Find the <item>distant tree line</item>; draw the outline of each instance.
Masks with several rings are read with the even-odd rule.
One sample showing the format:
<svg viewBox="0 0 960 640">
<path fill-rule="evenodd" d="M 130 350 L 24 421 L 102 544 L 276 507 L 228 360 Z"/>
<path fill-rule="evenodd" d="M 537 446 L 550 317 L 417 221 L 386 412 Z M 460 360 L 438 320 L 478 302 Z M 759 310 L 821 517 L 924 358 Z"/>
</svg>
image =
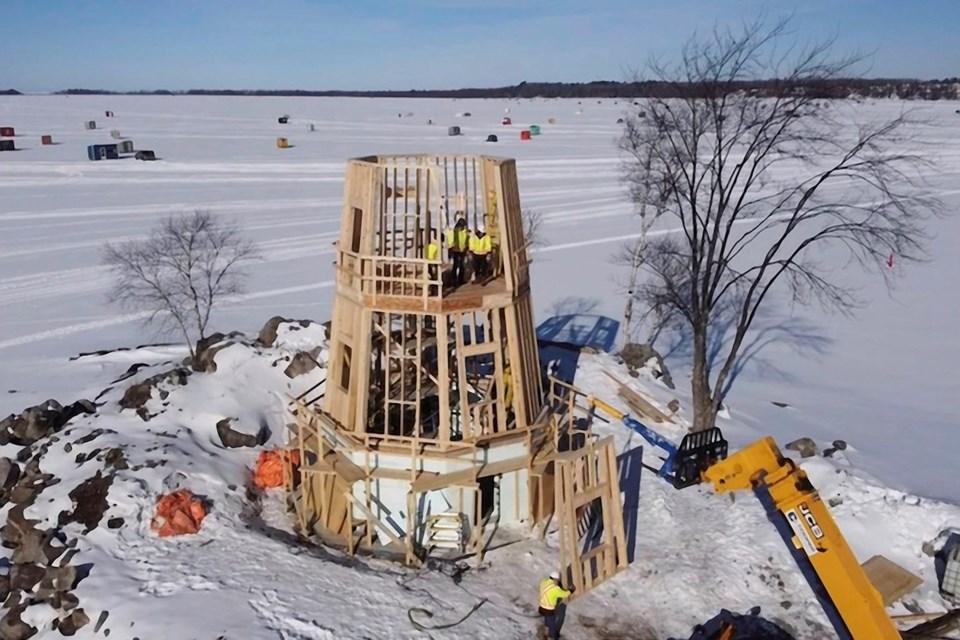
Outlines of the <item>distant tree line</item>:
<svg viewBox="0 0 960 640">
<path fill-rule="evenodd" d="M 523 82 L 516 85 L 494 88 L 465 88 L 461 89 L 353 91 L 329 90 L 320 91 L 298 90 L 218 90 L 194 89 L 182 91 L 150 90 L 117 92 L 92 89 L 71 89 L 55 92 L 59 95 L 170 95 L 305 97 L 471 98 L 517 99 L 534 98 L 657 98 L 689 98 L 692 94 L 701 93 L 705 97 L 713 94 L 712 89 L 705 83 L 699 86 L 680 86 L 675 83 L 648 80 L 631 82 L 599 81 L 580 83 Z M 793 89 L 812 99 L 880 98 L 894 98 L 920 100 L 960 99 L 960 77 L 937 80 L 895 79 L 865 79 L 861 78 L 835 79 L 806 83 Z M 736 86 L 744 92 L 757 97 L 776 97 L 782 93 L 783 80 L 738 81 Z"/>
</svg>

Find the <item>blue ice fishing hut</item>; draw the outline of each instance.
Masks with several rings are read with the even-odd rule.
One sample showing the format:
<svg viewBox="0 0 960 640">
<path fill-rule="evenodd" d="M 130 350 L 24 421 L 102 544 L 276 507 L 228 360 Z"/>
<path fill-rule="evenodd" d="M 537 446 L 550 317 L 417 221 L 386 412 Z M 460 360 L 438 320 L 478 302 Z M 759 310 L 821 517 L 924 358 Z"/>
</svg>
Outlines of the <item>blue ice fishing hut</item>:
<svg viewBox="0 0 960 640">
<path fill-rule="evenodd" d="M 119 152 L 117 144 L 93 144 L 87 146 L 88 160 L 95 161 L 107 159 L 119 159 Z"/>
</svg>

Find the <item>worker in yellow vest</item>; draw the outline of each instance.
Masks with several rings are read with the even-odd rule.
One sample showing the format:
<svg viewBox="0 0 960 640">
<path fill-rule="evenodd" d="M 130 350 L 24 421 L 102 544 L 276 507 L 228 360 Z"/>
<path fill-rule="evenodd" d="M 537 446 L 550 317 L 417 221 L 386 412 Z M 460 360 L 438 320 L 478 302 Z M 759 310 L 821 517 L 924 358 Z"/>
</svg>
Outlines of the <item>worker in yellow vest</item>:
<svg viewBox="0 0 960 640">
<path fill-rule="evenodd" d="M 503 375 L 505 391 L 504 394 L 504 401 L 508 411 L 512 411 L 513 397 L 513 382 L 512 377 L 511 366 L 508 362 L 504 369 Z"/>
<path fill-rule="evenodd" d="M 452 282 L 453 286 L 458 286 L 464 284 L 465 280 L 465 259 L 469 243 L 469 232 L 465 218 L 459 217 L 454 227 L 447 229 L 446 235 L 446 239 L 448 254 L 453 265 L 452 272 Z"/>
<path fill-rule="evenodd" d="M 431 229 L 430 234 L 430 241 L 427 245 L 425 253 L 425 256 L 428 261 L 435 262 L 439 262 L 440 258 L 440 253 L 441 247 L 435 229 Z"/>
<path fill-rule="evenodd" d="M 441 259 L 441 246 L 435 229 L 430 229 L 430 240 L 424 249 L 425 257 L 430 263 L 427 268 L 429 277 L 431 281 L 430 288 L 430 294 L 435 296 L 438 286 L 438 281 L 439 267 Z"/>
<path fill-rule="evenodd" d="M 489 260 L 492 247 L 491 238 L 485 234 L 483 229 L 478 228 L 470 238 L 469 243 L 469 247 L 472 257 L 473 281 L 481 281 L 490 275 Z"/>
<path fill-rule="evenodd" d="M 563 589 L 560 585 L 560 573 L 554 570 L 548 577 L 541 581 L 539 589 L 539 612 L 543 618 L 549 640 L 558 640 L 565 616 L 566 602 L 574 591 L 573 587 L 568 591 Z"/>
</svg>

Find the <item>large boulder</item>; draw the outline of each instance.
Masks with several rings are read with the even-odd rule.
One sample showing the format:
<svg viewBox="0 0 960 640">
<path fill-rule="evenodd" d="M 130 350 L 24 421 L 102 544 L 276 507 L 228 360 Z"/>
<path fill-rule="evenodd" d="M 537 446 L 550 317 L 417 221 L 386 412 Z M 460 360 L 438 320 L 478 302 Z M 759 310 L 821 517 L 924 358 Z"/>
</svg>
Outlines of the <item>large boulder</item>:
<svg viewBox="0 0 960 640">
<path fill-rule="evenodd" d="M 30 591 L 46 576 L 46 568 L 38 564 L 16 564 L 11 567 L 9 575 L 11 590 Z"/>
<path fill-rule="evenodd" d="M 20 542 L 22 538 L 28 531 L 33 530 L 39 521 L 30 519 L 25 516 L 25 509 L 29 505 L 25 504 L 18 504 L 8 511 L 5 522 L 0 528 L 0 541 L 6 548 L 15 548 Z"/>
<path fill-rule="evenodd" d="M 59 621 L 57 628 L 63 636 L 74 636 L 80 628 L 88 624 L 91 621 L 82 608 L 77 608 L 71 614 L 64 619 Z"/>
<path fill-rule="evenodd" d="M 51 399 L 43 403 L 26 409 L 18 415 L 12 414 L 0 422 L 0 442 L 11 443 L 21 446 L 28 446 L 62 429 L 64 425 L 77 415 L 85 413 L 96 413 L 96 406 L 88 400 L 79 400 L 65 407 L 55 400 Z"/>
<path fill-rule="evenodd" d="M 37 629 L 23 621 L 20 617 L 25 607 L 19 606 L 14 606 L 8 608 L 5 614 L 0 620 L 0 640 L 26 640 L 36 635 Z"/>
<path fill-rule="evenodd" d="M 306 351 L 299 351 L 292 359 L 289 365 L 285 368 L 284 373 L 287 377 L 292 378 L 308 373 L 320 365 L 317 359 L 321 351 L 320 346 L 308 352 Z"/>
<path fill-rule="evenodd" d="M 265 323 L 258 335 L 258 343 L 268 347 L 273 345 L 277 337 L 277 333 L 279 325 L 286 322 L 290 322 L 290 320 L 280 316 L 274 316 Z"/>
<path fill-rule="evenodd" d="M 11 561 L 15 564 L 44 564 L 49 562 L 45 549 L 52 538 L 52 534 L 33 528 L 23 533 L 11 557 Z"/>
<path fill-rule="evenodd" d="M 262 346 L 269 347 L 273 346 L 277 338 L 279 326 L 286 323 L 294 323 L 303 328 L 310 326 L 314 322 L 308 319 L 295 320 L 278 316 L 274 316 L 268 320 L 262 328 L 258 336 L 257 342 Z M 327 331 L 327 336 L 329 339 L 329 331 Z"/>
<path fill-rule="evenodd" d="M 108 508 L 107 496 L 114 477 L 110 475 L 103 475 L 99 469 L 95 475 L 82 482 L 67 494 L 73 501 L 74 506 L 71 512 L 61 512 L 58 524 L 62 526 L 69 522 L 75 522 L 85 525 L 87 533 L 98 526 L 105 512 Z"/>
<path fill-rule="evenodd" d="M 818 448 L 815 442 L 810 437 L 802 437 L 786 444 L 784 448 L 800 453 L 802 458 L 807 458 L 815 456 L 818 452 Z"/>
<path fill-rule="evenodd" d="M 0 491 L 7 490 L 16 484 L 20 476 L 20 469 L 16 462 L 4 457 L 0 458 Z"/>
<path fill-rule="evenodd" d="M 260 444 L 257 435 L 243 433 L 231 428 L 231 418 L 225 418 L 216 423 L 216 427 L 219 438 L 224 447 L 229 448 L 255 447 Z"/>
<path fill-rule="evenodd" d="M 126 389 L 123 396 L 119 402 L 120 406 L 125 409 L 141 409 L 152 396 L 154 387 L 163 382 L 168 382 L 175 385 L 185 385 L 192 371 L 183 367 L 177 367 L 168 371 L 150 377 L 137 384 L 132 385 Z"/>
<path fill-rule="evenodd" d="M 655 376 L 666 386 L 671 389 L 675 389 L 675 385 L 662 357 L 650 344 L 631 343 L 627 343 L 619 355 L 620 357 L 630 370 L 634 371 L 644 368 L 651 359 L 654 359 L 656 364 L 652 369 Z"/>
<path fill-rule="evenodd" d="M 190 363 L 194 371 L 211 373 L 217 371 L 217 365 L 215 361 L 215 354 L 234 343 L 227 340 L 227 336 L 221 333 L 215 333 L 205 338 L 202 338 L 197 342 L 192 362 Z"/>
</svg>

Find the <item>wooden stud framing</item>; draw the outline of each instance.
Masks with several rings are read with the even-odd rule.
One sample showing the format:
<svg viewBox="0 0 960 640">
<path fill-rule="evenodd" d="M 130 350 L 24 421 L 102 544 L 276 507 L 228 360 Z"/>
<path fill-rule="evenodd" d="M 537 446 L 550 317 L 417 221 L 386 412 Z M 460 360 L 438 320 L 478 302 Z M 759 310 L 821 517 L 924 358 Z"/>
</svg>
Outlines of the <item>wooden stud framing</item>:
<svg viewBox="0 0 960 640">
<path fill-rule="evenodd" d="M 560 539 L 560 562 L 570 584 L 581 594 L 609 579 L 627 567 L 627 554 L 615 450 L 612 436 L 595 443 L 590 443 L 582 449 L 557 455 L 554 462 L 556 471 L 555 482 Z M 598 530 L 594 540 L 583 540 L 584 529 L 593 534 Z"/>
<path fill-rule="evenodd" d="M 624 563 L 622 517 L 612 508 L 619 491 L 606 444 L 564 459 L 557 454 L 558 429 L 570 427 L 550 416 L 544 403 L 530 293 L 529 272 L 514 160 L 471 156 L 384 156 L 350 160 L 347 165 L 340 238 L 336 244 L 336 286 L 330 336 L 330 365 L 322 403 L 296 401 L 297 437 L 302 462 L 297 504 L 298 523 L 303 532 L 318 532 L 323 540 L 340 540 L 349 553 L 378 546 L 378 531 L 384 532 L 386 545 L 413 565 L 420 561 L 430 507 L 422 507 L 430 493 L 453 488 L 451 502 L 472 529 L 466 548 L 480 559 L 493 531 L 484 518 L 481 479 L 511 477 L 512 489 L 496 495 L 515 504 L 511 511 L 495 504 L 495 516 L 536 521 L 548 518 L 557 506 L 567 537 L 576 533 L 575 510 L 586 498 L 604 500 L 603 525 L 614 551 L 597 552 L 589 558 L 575 556 L 569 543 L 563 549 L 571 566 L 579 567 L 580 583 L 587 584 L 583 564 L 603 562 L 602 580 Z M 447 264 L 428 261 L 425 252 L 433 231 L 439 238 L 462 215 L 472 230 L 484 225 L 493 245 L 493 280 L 452 288 L 443 284 Z M 405 513 L 404 534 L 379 519 L 384 512 Z M 391 505 L 383 505 L 380 486 L 391 486 Z M 512 447 L 507 454 L 490 458 L 496 447 Z M 604 470 L 584 476 L 590 463 Z M 454 463 L 431 467 L 438 458 Z M 513 402 L 507 407 L 508 388 Z"/>
</svg>

